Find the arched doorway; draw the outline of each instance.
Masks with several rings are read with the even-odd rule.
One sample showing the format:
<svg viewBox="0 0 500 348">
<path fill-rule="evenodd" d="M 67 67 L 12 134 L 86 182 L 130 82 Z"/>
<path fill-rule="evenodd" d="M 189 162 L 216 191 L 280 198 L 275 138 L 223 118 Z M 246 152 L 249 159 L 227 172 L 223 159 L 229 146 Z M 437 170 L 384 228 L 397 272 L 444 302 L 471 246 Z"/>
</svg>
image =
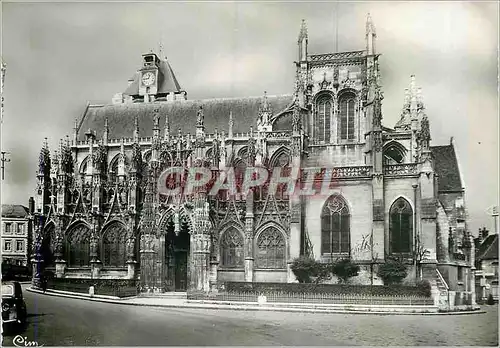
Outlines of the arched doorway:
<svg viewBox="0 0 500 348">
<path fill-rule="evenodd" d="M 165 262 L 164 266 L 165 288 L 168 291 L 186 291 L 188 284 L 189 256 L 190 256 L 190 237 L 188 223 L 184 217 L 180 216 L 177 218 L 172 214 L 168 219 L 165 226 L 164 257 Z"/>
</svg>

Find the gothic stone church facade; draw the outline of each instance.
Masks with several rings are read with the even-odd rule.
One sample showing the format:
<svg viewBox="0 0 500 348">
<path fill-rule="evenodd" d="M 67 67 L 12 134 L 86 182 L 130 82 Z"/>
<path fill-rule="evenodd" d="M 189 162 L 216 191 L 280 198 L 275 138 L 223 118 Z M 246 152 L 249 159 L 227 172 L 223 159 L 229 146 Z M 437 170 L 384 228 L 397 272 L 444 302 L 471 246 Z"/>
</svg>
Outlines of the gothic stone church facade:
<svg viewBox="0 0 500 348">
<path fill-rule="evenodd" d="M 53 269 L 57 277 L 71 278 L 138 279 L 144 291 L 208 291 L 223 281 L 268 282 L 295 282 L 290 262 L 302 254 L 323 260 L 348 256 L 361 266 L 361 273 L 351 281 L 370 284 L 369 263 L 381 264 L 390 255 L 403 255 L 411 269 L 418 258 L 422 276 L 435 283 L 442 277 L 456 290 L 471 291 L 473 255 L 466 220 L 463 189 L 454 145 L 431 146 L 429 124 L 421 94 L 412 77 L 402 104 L 401 118 L 392 129 L 382 125 L 382 97 L 375 28 L 368 17 L 364 50 L 326 54 L 308 54 L 308 30 L 303 22 L 299 35 L 295 86 L 291 95 L 199 100 L 189 100 L 167 60 L 153 53 L 143 54 L 143 66 L 133 75 L 124 93 L 116 94 L 109 105 L 87 105 L 82 117 L 76 120 L 72 139 L 66 136 L 53 156 L 45 143 L 40 154 L 36 203 L 33 215 L 37 226 L 33 258 L 35 266 Z M 233 167 L 238 181 L 246 167 L 261 166 L 305 169 L 299 180 L 303 185 L 327 177 L 331 183 L 327 195 L 322 191 L 311 197 L 291 195 L 282 184 L 272 193 L 265 184 L 247 193 L 221 191 L 214 197 L 199 189 L 196 193 L 164 196 L 158 191 L 158 179 L 164 170 L 172 166 L 183 167 L 203 166 L 211 170 L 215 179 L 222 169 Z"/>
</svg>

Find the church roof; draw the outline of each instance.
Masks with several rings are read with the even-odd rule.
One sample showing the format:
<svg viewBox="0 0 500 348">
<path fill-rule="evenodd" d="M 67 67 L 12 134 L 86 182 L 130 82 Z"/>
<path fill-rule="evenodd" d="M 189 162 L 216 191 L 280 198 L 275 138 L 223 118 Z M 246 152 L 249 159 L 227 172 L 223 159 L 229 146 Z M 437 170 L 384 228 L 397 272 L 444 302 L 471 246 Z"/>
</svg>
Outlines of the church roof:
<svg viewBox="0 0 500 348">
<path fill-rule="evenodd" d="M 460 171 L 453 143 L 449 145 L 439 146 L 431 146 L 431 151 L 434 157 L 435 169 L 436 173 L 439 175 L 438 184 L 438 191 L 462 191 L 462 187 Z"/>
<path fill-rule="evenodd" d="M 164 94 L 174 92 L 181 92 L 182 90 L 168 61 L 162 60 L 159 64 L 159 70 L 163 77 L 161 80 L 161 84 L 158 89 L 158 94 Z M 134 96 L 139 94 L 139 87 L 140 73 L 137 71 L 133 78 L 133 82 L 129 85 L 124 94 Z"/>
<path fill-rule="evenodd" d="M 160 122 L 160 127 L 163 133 L 166 115 L 168 115 L 171 134 L 176 135 L 179 128 L 184 134 L 188 133 L 195 134 L 197 114 L 199 107 L 203 107 L 205 129 L 207 133 L 213 133 L 216 127 L 219 131 L 228 131 L 229 115 L 232 111 L 234 124 L 233 133 L 247 133 L 252 125 L 255 129 L 262 97 L 246 97 L 244 98 L 230 98 L 197 100 L 163 101 L 148 103 L 139 103 L 90 106 L 84 115 L 78 131 L 78 140 L 85 140 L 85 132 L 89 129 L 96 131 L 98 139 L 102 137 L 106 117 L 108 119 L 109 135 L 110 139 L 132 138 L 134 131 L 135 116 L 138 115 L 139 137 L 152 137 L 153 115 L 155 109 L 159 108 Z M 268 101 L 275 115 L 285 109 L 293 100 L 293 95 L 284 95 L 280 96 L 268 96 Z"/>
<path fill-rule="evenodd" d="M 28 208 L 22 205 L 6 204 L 2 204 L 2 214 L 1 214 L 3 218 L 25 218 L 28 214 Z"/>
<path fill-rule="evenodd" d="M 498 250 L 499 246 L 498 241 L 498 234 L 492 234 L 487 237 L 479 246 L 477 254 L 477 259 L 480 260 L 498 260 Z"/>
</svg>

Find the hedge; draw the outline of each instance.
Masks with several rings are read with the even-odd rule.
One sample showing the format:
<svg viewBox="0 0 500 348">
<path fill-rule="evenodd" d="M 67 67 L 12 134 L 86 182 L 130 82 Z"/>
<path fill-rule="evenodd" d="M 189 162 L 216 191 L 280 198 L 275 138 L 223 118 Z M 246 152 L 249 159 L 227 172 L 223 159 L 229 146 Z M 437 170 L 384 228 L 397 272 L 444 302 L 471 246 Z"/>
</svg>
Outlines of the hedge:
<svg viewBox="0 0 500 348">
<path fill-rule="evenodd" d="M 319 293 L 341 295 L 345 294 L 379 296 L 409 296 L 430 297 L 429 291 L 422 287 L 397 285 L 388 286 L 378 285 L 357 285 L 335 284 L 290 283 L 272 283 L 224 282 L 225 291 L 232 292 L 256 292 L 260 293 L 273 292 L 282 292 L 292 294 L 321 294 Z"/>
<path fill-rule="evenodd" d="M 137 295 L 139 292 L 139 283 L 137 280 L 121 279 L 93 279 L 71 278 L 53 278 L 48 280 L 47 284 L 49 289 L 86 293 L 88 294 L 90 286 L 94 286 L 94 293 L 97 295 L 105 295 L 122 297 L 133 296 Z"/>
</svg>

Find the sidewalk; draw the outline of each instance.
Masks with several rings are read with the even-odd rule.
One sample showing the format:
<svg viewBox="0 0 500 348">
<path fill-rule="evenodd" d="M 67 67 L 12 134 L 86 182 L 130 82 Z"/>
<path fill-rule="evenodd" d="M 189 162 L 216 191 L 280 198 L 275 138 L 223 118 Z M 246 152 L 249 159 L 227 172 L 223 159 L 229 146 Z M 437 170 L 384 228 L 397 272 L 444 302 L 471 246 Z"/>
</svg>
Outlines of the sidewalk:
<svg viewBox="0 0 500 348">
<path fill-rule="evenodd" d="M 381 306 L 355 305 L 331 304 L 313 304 L 291 303 L 267 303 L 263 304 L 243 302 L 205 301 L 200 301 L 172 298 L 150 297 L 133 297 L 121 299 L 117 297 L 98 295 L 91 296 L 87 294 L 74 293 L 70 292 L 54 290 L 47 290 L 44 295 L 51 296 L 56 296 L 76 299 L 125 305 L 170 308 L 180 308 L 201 309 L 224 310 L 267 311 L 338 314 L 356 314 L 411 315 L 446 315 L 475 314 L 486 313 L 479 310 L 448 313 L 439 313 L 436 306 L 393 306 L 389 305 Z M 29 287 L 26 290 L 30 292 L 43 294 L 43 291 Z"/>
</svg>

